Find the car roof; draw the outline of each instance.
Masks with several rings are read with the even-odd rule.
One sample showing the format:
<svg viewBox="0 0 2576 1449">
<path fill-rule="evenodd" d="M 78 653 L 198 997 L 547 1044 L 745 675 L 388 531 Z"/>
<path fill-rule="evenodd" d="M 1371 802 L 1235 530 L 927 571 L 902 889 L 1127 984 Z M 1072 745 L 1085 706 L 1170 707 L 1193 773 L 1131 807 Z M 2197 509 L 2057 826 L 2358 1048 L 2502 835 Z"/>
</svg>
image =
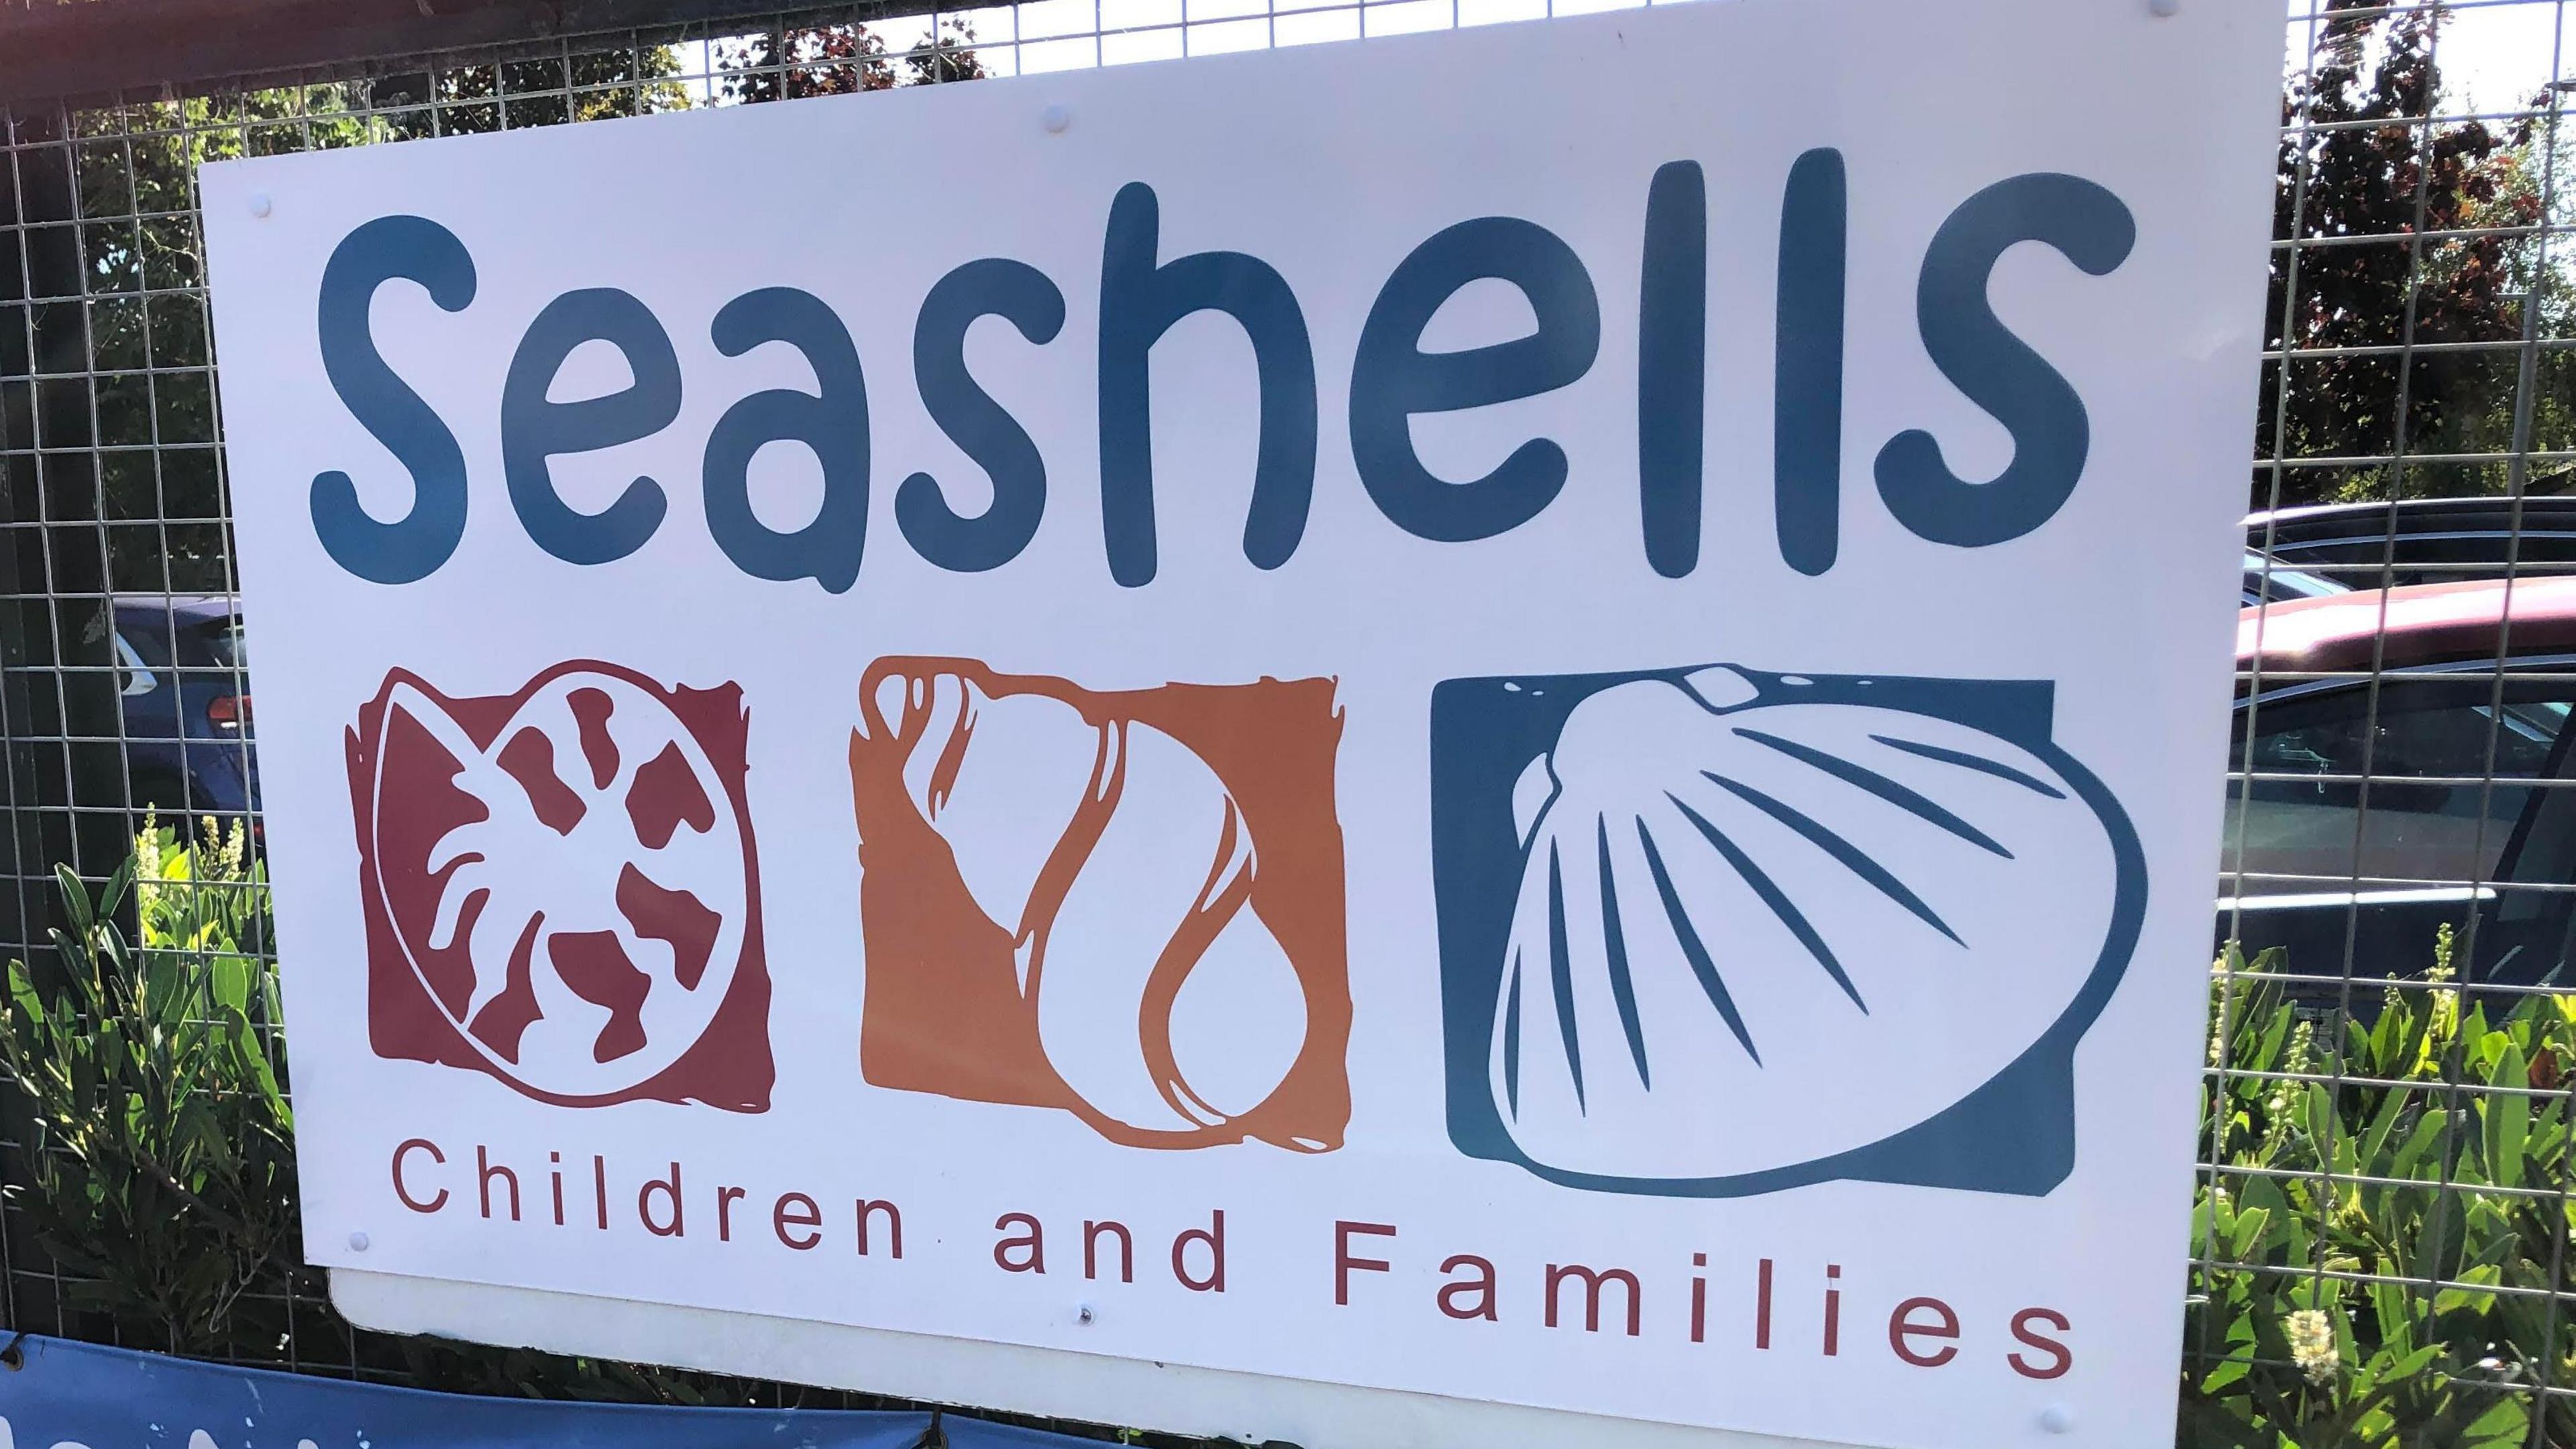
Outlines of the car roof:
<svg viewBox="0 0 2576 1449">
<path fill-rule="evenodd" d="M 120 622 L 137 621 L 146 623 L 165 616 L 178 623 L 195 624 L 233 618 L 240 612 L 238 596 L 226 594 L 197 595 L 124 593 L 113 596 L 113 606 Z"/>
<path fill-rule="evenodd" d="M 2304 536 L 2355 531 L 2371 534 L 2399 534 L 2449 526 L 2503 527 L 2512 520 L 2516 501 L 2503 495 L 2457 498 L 2432 498 L 2297 506 L 2250 513 L 2241 522 L 2249 534 L 2259 538 L 2268 527 L 2283 536 Z M 2524 526 L 2565 527 L 2576 522 L 2576 495 L 2527 495 L 2519 502 Z"/>
<path fill-rule="evenodd" d="M 2259 664 L 2266 671 L 2343 671 L 2387 667 L 2495 657 L 2510 625 L 2510 648 L 2515 654 L 2576 648 L 2576 576 L 2486 580 L 2400 587 L 2245 607 L 2240 614 L 2237 654 L 2240 668 Z"/>
</svg>

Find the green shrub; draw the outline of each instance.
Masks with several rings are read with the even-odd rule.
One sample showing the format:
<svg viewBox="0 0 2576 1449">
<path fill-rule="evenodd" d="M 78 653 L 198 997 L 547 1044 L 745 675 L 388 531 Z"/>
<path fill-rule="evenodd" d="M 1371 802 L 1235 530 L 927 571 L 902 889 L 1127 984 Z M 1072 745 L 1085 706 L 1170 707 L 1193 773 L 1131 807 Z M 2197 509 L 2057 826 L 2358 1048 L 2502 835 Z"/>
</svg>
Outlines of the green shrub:
<svg viewBox="0 0 2576 1449">
<path fill-rule="evenodd" d="M 176 849 L 171 832 L 148 827 L 135 854 L 94 894 L 67 870 L 60 871 L 61 915 L 49 971 L 9 962 L 7 1023 L 0 1033 L 0 1068 L 33 1118 L 25 1183 L 12 1185 L 14 1202 L 42 1248 L 64 1272 L 70 1307 L 107 1316 L 127 1341 L 182 1351 L 214 1352 L 238 1338 L 246 1293 L 278 1264 L 300 1262 L 289 1109 L 285 1095 L 274 976 L 255 952 L 268 912 L 265 879 L 236 826 L 231 835 Z M 129 895 L 136 940 L 118 923 Z"/>
<path fill-rule="evenodd" d="M 58 872 L 62 920 L 47 963 L 9 962 L 0 1069 L 32 1123 L 24 1176 L 6 1189 L 39 1246 L 61 1270 L 67 1308 L 88 1317 L 65 1331 L 183 1354 L 283 1363 L 353 1359 L 367 1369 L 432 1388 L 536 1397 L 689 1404 L 745 1403 L 755 1389 L 746 1381 L 587 1358 L 355 1331 L 328 1308 L 321 1273 L 303 1266 L 287 1087 L 265 874 L 238 827 L 219 833 L 210 819 L 193 845 L 149 819 L 131 857 L 94 892 L 66 870 Z"/>
<path fill-rule="evenodd" d="M 2194 1243 L 2212 1259 L 2188 1303 L 2185 1372 L 2182 1444 L 2270 1449 L 2443 1449 L 2576 1443 L 2576 1406 L 2555 1397 L 2542 1408 L 2528 1386 L 2576 1380 L 2576 1328 L 2565 1308 L 2570 1128 L 2566 1083 L 2576 1065 L 2576 996 L 2527 996 L 2496 1017 L 2454 985 L 2446 931 L 2426 983 L 2386 989 L 2375 1013 L 2322 1012 L 2285 1001 L 2276 985 L 2213 977 L 2211 1064 L 2228 1068 L 2204 1087 L 2203 1160 L 2220 1166 L 2195 1203 Z M 2278 953 L 2265 953 L 2250 969 L 2278 970 Z M 2550 1421 L 2536 1440 L 2531 1417 L 2545 1411 Z"/>
</svg>

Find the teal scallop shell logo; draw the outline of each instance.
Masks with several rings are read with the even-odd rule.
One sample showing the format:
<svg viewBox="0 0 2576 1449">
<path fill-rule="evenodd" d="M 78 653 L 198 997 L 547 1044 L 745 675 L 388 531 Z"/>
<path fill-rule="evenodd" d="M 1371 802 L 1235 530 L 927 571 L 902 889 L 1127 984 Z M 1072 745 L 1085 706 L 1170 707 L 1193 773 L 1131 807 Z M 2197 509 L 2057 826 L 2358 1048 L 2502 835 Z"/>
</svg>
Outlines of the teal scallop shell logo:
<svg viewBox="0 0 2576 1449">
<path fill-rule="evenodd" d="M 2142 852 L 2128 818 L 2106 787 L 2052 740 L 2053 687 L 2046 682 L 1775 674 L 1720 663 L 1658 672 L 1450 679 L 1432 695 L 1433 804 L 1449 1127 L 1458 1148 L 1576 1189 L 1729 1198 L 1842 1179 L 2043 1196 L 2067 1177 L 2077 1157 L 2073 1053 L 2122 979 L 2137 941 L 2148 887 Z"/>
</svg>

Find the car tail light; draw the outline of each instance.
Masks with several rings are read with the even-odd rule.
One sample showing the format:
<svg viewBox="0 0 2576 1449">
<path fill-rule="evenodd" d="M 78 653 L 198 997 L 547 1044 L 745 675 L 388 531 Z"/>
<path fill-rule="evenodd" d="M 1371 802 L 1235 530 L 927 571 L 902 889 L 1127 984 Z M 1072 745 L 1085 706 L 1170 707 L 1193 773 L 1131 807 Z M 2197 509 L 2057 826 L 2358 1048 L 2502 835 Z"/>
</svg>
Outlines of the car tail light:
<svg viewBox="0 0 2576 1449">
<path fill-rule="evenodd" d="M 252 715 L 251 695 L 217 695 L 208 702 L 207 716 L 211 724 L 224 729 L 238 729 L 250 722 Z"/>
</svg>

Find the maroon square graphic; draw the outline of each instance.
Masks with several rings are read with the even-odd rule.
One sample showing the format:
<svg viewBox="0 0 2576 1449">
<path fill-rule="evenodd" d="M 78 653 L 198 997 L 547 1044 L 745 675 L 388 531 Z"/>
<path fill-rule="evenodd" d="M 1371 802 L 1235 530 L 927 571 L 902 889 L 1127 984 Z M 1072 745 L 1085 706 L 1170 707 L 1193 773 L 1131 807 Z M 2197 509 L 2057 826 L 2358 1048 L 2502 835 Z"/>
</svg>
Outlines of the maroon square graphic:
<svg viewBox="0 0 2576 1449">
<path fill-rule="evenodd" d="M 676 689 L 612 664 L 578 660 L 551 667 L 510 696 L 449 698 L 409 671 L 393 670 L 346 738 L 367 929 L 370 1045 L 377 1055 L 484 1071 L 539 1101 L 590 1107 L 631 1100 L 694 1101 L 743 1112 L 766 1111 L 775 1074 L 766 1029 L 770 990 L 763 956 L 755 846 L 745 798 L 747 720 L 738 685 Z"/>
</svg>

